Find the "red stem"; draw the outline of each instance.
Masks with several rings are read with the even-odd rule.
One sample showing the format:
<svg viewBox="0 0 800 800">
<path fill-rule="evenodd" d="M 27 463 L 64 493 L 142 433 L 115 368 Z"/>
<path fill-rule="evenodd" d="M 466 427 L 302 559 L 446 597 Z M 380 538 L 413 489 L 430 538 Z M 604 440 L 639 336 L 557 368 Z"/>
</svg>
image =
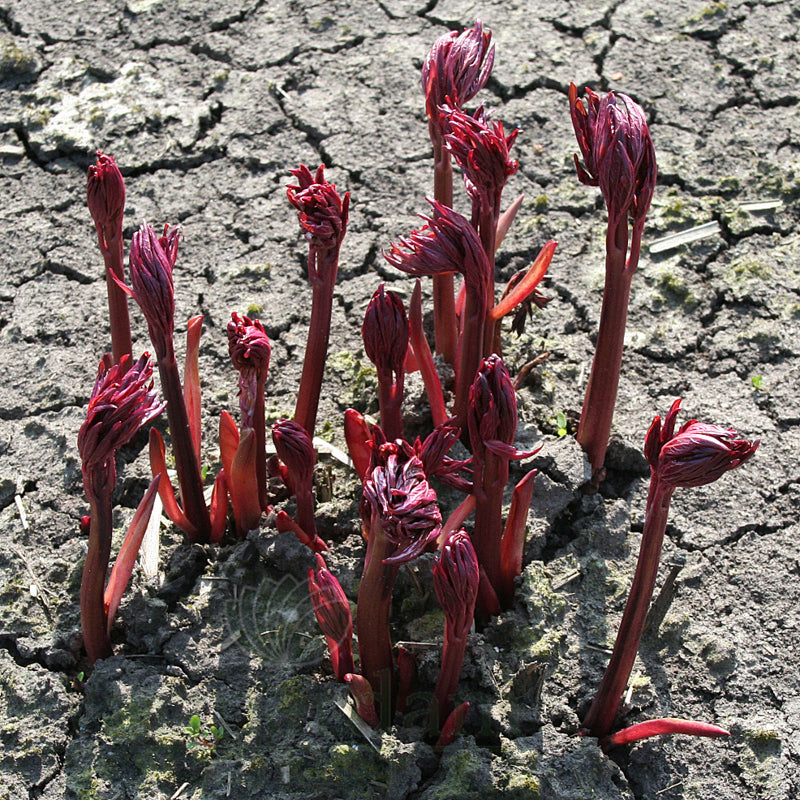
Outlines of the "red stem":
<svg viewBox="0 0 800 800">
<path fill-rule="evenodd" d="M 187 518 L 197 531 L 195 536 L 187 534 L 188 541 L 205 543 L 210 541 L 211 524 L 208 509 L 205 503 L 199 465 L 195 453 L 190 424 L 182 390 L 179 372 L 173 349 L 170 342 L 167 352 L 158 356 L 158 364 L 163 393 L 167 404 L 166 408 L 177 472 L 182 506 Z"/>
<path fill-rule="evenodd" d="M 356 626 L 359 648 L 361 672 L 369 681 L 377 698 L 389 698 L 389 710 L 394 699 L 394 671 L 389 623 L 392 592 L 399 567 L 395 565 L 385 565 L 382 560 L 393 554 L 396 548 L 386 537 L 379 523 L 375 520 L 371 525 L 367 546 L 364 569 L 358 597 Z M 391 711 L 387 717 L 391 720 Z M 383 717 L 387 716 L 385 708 Z"/>
<path fill-rule="evenodd" d="M 309 255 L 309 262 L 315 261 L 317 265 L 316 270 L 313 263 L 309 263 L 309 273 L 312 285 L 312 307 L 307 344 L 294 418 L 297 423 L 303 426 L 313 440 L 316 419 L 328 347 L 330 327 L 332 315 L 332 301 L 338 262 L 338 250 L 319 251 L 311 249 Z M 321 260 L 330 262 L 331 258 L 334 263 L 320 264 Z"/>
<path fill-rule="evenodd" d="M 595 354 L 587 387 L 577 438 L 587 455 L 595 473 L 603 466 L 611 428 L 620 374 L 632 276 L 636 269 L 626 269 L 627 231 L 627 221 L 623 217 L 614 231 L 610 229 L 607 237 L 606 278 Z"/>
<path fill-rule="evenodd" d="M 99 492 L 96 497 L 90 498 L 91 516 L 88 550 L 85 562 L 81 584 L 80 597 L 81 622 L 84 644 L 89 660 L 92 664 L 98 659 L 107 657 L 113 654 L 107 630 L 107 620 L 104 602 L 105 581 L 110 557 L 112 534 L 112 486 Z"/>
<path fill-rule="evenodd" d="M 435 350 L 444 357 L 448 363 L 454 364 L 458 338 L 455 308 L 454 274 L 433 275 L 434 329 Z M 452 164 L 449 151 L 443 147 L 441 133 L 437 127 L 429 126 L 434 147 L 434 199 L 446 207 L 452 207 L 453 193 Z"/>
<path fill-rule="evenodd" d="M 645 522 L 636 569 L 610 661 L 607 666 L 602 682 L 583 724 L 589 735 L 601 738 L 608 734 L 614 722 L 621 697 L 629 679 L 637 653 L 654 589 L 670 502 L 674 487 L 660 485 L 657 476 L 653 473 L 649 489 Z"/>
<path fill-rule="evenodd" d="M 499 217 L 499 196 L 498 199 L 497 208 L 489 209 L 481 208 L 478 230 L 490 267 L 487 278 L 485 319 L 483 329 L 482 357 L 486 357 L 496 351 L 500 355 L 499 348 L 495 348 L 494 324 L 490 320 L 491 309 L 493 308 L 495 299 L 495 258 L 497 226 L 497 221 Z"/>
<path fill-rule="evenodd" d="M 103 231 L 101 227 L 97 227 L 99 247 L 104 259 L 108 301 L 113 360 L 115 364 L 119 363 L 123 355 L 131 355 L 132 347 L 127 296 L 114 280 L 112 274 L 124 283 L 123 260 L 124 256 L 123 247 L 122 225 L 121 220 L 117 231 Z M 106 237 L 106 233 L 111 233 L 110 239 Z"/>
<path fill-rule="evenodd" d="M 489 295 L 480 296 L 480 292 L 470 285 L 467 284 L 463 326 L 455 385 L 455 394 L 453 412 L 455 419 L 454 424 L 462 428 L 462 434 L 466 437 L 466 425 L 469 391 L 483 357 L 484 332 L 488 310 L 491 305 L 488 301 Z"/>
<path fill-rule="evenodd" d="M 488 581 L 499 597 L 503 583 L 503 573 L 501 559 L 502 535 L 503 531 L 502 516 L 503 496 L 509 473 L 509 461 L 481 447 L 485 451 L 481 460 L 474 459 L 473 492 L 476 500 L 474 533 L 472 540 L 479 563 L 484 570 Z M 478 603 L 478 615 L 482 620 L 492 615 L 492 610 L 486 608 L 479 594 Z"/>
<path fill-rule="evenodd" d="M 403 437 L 402 403 L 403 395 L 404 373 L 398 374 L 396 382 L 393 381 L 393 370 L 378 370 L 379 402 L 381 427 L 388 441 L 394 441 Z"/>
<path fill-rule="evenodd" d="M 441 730 L 453 708 L 455 696 L 462 668 L 467 641 L 467 635 L 460 635 L 446 622 L 441 667 L 434 694 L 438 710 L 438 723 Z"/>
<path fill-rule="evenodd" d="M 296 487 L 297 523 L 312 540 L 317 537 L 317 533 L 315 521 L 315 512 L 313 491 L 311 486 L 305 486 L 298 483 Z"/>
<path fill-rule="evenodd" d="M 258 488 L 259 500 L 262 510 L 266 511 L 269 506 L 269 498 L 267 484 L 266 430 L 265 413 L 265 377 L 259 375 L 257 382 L 257 390 L 252 422 L 255 434 L 256 450 L 255 465 L 256 477 Z"/>
</svg>

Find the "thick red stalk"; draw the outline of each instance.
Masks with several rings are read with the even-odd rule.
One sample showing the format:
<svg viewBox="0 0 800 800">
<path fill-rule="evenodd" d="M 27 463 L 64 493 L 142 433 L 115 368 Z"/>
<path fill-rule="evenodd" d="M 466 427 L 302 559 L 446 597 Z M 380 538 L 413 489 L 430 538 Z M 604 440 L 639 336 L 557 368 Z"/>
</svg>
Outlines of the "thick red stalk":
<svg viewBox="0 0 800 800">
<path fill-rule="evenodd" d="M 483 358 L 484 336 L 488 312 L 492 304 L 491 294 L 486 293 L 482 296 L 470 286 L 466 285 L 466 296 L 457 372 L 456 376 L 453 415 L 455 419 L 454 425 L 461 427 L 464 437 L 467 430 L 466 417 L 470 388 Z"/>
<path fill-rule="evenodd" d="M 379 702 L 388 699 L 390 709 L 394 699 L 394 668 L 389 623 L 392 592 L 399 566 L 383 564 L 383 560 L 393 555 L 397 547 L 388 540 L 375 513 L 370 527 L 364 569 L 358 596 L 356 625 L 360 659 L 361 672 L 368 679 Z M 383 709 L 382 719 L 387 717 L 387 710 Z"/>
<path fill-rule="evenodd" d="M 610 433 L 619 382 L 631 284 L 635 269 L 626 268 L 626 254 L 628 238 L 628 225 L 623 215 L 615 229 L 608 232 L 606 254 L 606 278 L 596 348 L 585 397 L 577 437 L 579 443 L 587 454 L 594 473 L 603 467 Z"/>
<path fill-rule="evenodd" d="M 448 363 L 454 364 L 458 338 L 455 308 L 454 274 L 433 275 L 434 329 L 435 350 L 444 357 Z M 443 146 L 441 132 L 438 124 L 429 123 L 429 127 L 434 147 L 434 199 L 448 207 L 452 207 L 453 193 L 452 166 L 450 152 Z"/>
<path fill-rule="evenodd" d="M 384 371 L 378 370 L 380 419 L 381 427 L 388 441 L 392 441 L 403 438 L 403 430 L 402 407 L 404 376 L 402 372 L 397 376 L 397 381 L 393 382 L 393 375 L 391 371 Z"/>
<path fill-rule="evenodd" d="M 257 393 L 255 406 L 253 412 L 253 427 L 255 434 L 255 444 L 256 448 L 255 459 L 255 469 L 259 500 L 262 510 L 266 511 L 270 506 L 267 484 L 266 432 L 265 403 L 265 390 L 266 376 L 259 375 L 256 389 Z"/>
<path fill-rule="evenodd" d="M 309 331 L 300 385 L 298 392 L 294 420 L 304 427 L 313 440 L 317 413 L 327 353 L 332 312 L 332 301 L 338 262 L 338 247 L 330 250 L 318 250 L 312 247 L 309 254 L 309 259 L 329 259 L 335 263 L 309 265 L 309 274 L 312 278 L 312 308 L 309 326 Z"/>
<path fill-rule="evenodd" d="M 444 641 L 440 671 L 434 694 L 438 715 L 439 728 L 442 729 L 453 708 L 455 696 L 463 664 L 467 640 L 467 636 L 462 636 L 446 621 L 444 636 Z"/>
<path fill-rule="evenodd" d="M 112 484 L 99 491 L 90 499 L 91 517 L 88 547 L 81 584 L 80 595 L 81 622 L 84 644 L 89 660 L 92 665 L 97 659 L 109 657 L 113 652 L 107 630 L 107 620 L 104 601 L 105 582 L 110 556 L 112 536 Z"/>
<path fill-rule="evenodd" d="M 653 593 L 670 503 L 674 488 L 663 484 L 653 471 L 648 495 L 646 515 L 638 559 L 633 581 L 620 625 L 612 654 L 599 689 L 582 725 L 589 735 L 601 738 L 607 735 L 614 723 L 621 697 L 629 679 L 635 660 Z"/>
<path fill-rule="evenodd" d="M 482 447 L 482 463 L 474 460 L 473 492 L 476 501 L 474 530 L 472 540 L 479 563 L 484 570 L 487 578 L 495 593 L 499 595 L 503 584 L 503 573 L 501 561 L 501 553 L 503 529 L 502 511 L 504 490 L 508 482 L 509 468 L 509 460 Z M 494 612 L 487 609 L 479 595 L 478 602 L 478 611 L 481 618 L 485 619 Z"/>
<path fill-rule="evenodd" d="M 99 246 L 104 259 L 108 301 L 113 360 L 116 365 L 124 355 L 131 355 L 132 347 L 127 296 L 114 279 L 114 275 L 120 281 L 124 281 L 123 263 L 124 258 L 122 229 L 120 221 L 119 229 L 113 232 L 111 238 L 107 238 L 101 227 L 97 226 Z"/>
<path fill-rule="evenodd" d="M 199 464 L 196 457 L 189 419 L 182 390 L 179 372 L 173 349 L 170 342 L 165 353 L 158 353 L 158 365 L 163 394 L 167 404 L 167 413 L 178 477 L 182 507 L 187 518 L 196 530 L 196 534 L 187 533 L 188 541 L 204 543 L 210 541 L 211 531 L 210 516 L 205 502 Z"/>
</svg>

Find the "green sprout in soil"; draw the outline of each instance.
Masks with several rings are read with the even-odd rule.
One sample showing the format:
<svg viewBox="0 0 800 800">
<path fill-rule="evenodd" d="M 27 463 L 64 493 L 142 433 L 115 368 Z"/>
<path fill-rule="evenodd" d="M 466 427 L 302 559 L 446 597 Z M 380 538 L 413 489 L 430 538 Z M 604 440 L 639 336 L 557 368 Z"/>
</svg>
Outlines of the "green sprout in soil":
<svg viewBox="0 0 800 800">
<path fill-rule="evenodd" d="M 217 745 L 224 735 L 223 729 L 213 725 L 204 725 L 198 715 L 192 715 L 187 726 L 183 728 L 186 735 L 188 749 L 197 749 L 198 753 L 210 757 L 216 754 L 216 749 Z"/>
</svg>

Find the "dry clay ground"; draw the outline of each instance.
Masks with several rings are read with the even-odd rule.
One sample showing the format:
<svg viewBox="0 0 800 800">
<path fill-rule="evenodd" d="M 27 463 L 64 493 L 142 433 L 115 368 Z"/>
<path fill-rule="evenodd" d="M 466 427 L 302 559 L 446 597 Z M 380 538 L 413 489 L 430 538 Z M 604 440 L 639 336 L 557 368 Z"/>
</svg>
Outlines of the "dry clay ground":
<svg viewBox="0 0 800 800">
<path fill-rule="evenodd" d="M 0 213 L 3 231 L 0 270 L 0 798 L 146 798 L 622 798 L 795 798 L 800 790 L 799 600 L 800 264 L 797 48 L 800 8 L 792 2 L 562 2 L 227 0 L 3 1 L 0 5 Z M 205 313 L 201 359 L 206 463 L 216 473 L 218 412 L 236 408 L 236 379 L 227 357 L 224 327 L 232 310 L 259 315 L 274 343 L 267 409 L 271 419 L 293 410 L 311 300 L 296 220 L 283 194 L 290 167 L 325 163 L 329 179 L 352 193 L 353 207 L 334 304 L 334 322 L 319 429 L 340 447 L 342 413 L 348 404 L 375 413 L 375 379 L 358 340 L 365 304 L 381 278 L 407 298 L 411 282 L 384 264 L 379 250 L 412 228 L 432 182 L 419 76 L 420 62 L 437 35 L 480 18 L 493 29 L 498 61 L 482 99 L 504 123 L 524 129 L 514 149 L 521 165 L 505 196 L 525 192 L 525 205 L 498 258 L 503 277 L 528 264 L 548 237 L 560 242 L 545 288 L 553 301 L 506 350 L 512 372 L 543 352 L 550 354 L 520 389 L 520 447 L 543 441 L 525 570 L 515 608 L 470 640 L 460 693 L 473 704 L 463 737 L 439 755 L 425 742 L 420 713 L 369 742 L 339 709 L 346 692 L 334 681 L 308 607 L 303 581 L 310 554 L 266 526 L 244 543 L 188 547 L 168 524 L 162 534 L 160 576 L 149 580 L 137 571 L 114 632 L 117 655 L 88 670 L 81 654 L 77 600 L 85 544 L 77 524 L 85 511 L 76 444 L 98 359 L 109 343 L 101 265 L 84 199 L 85 170 L 97 147 L 116 156 L 127 179 L 126 239 L 140 221 L 182 223 L 185 239 L 176 270 L 177 320 Z M 572 437 L 596 332 L 602 286 L 604 213 L 599 195 L 575 180 L 567 99 L 568 82 L 631 93 L 647 110 L 659 160 L 659 182 L 633 295 L 609 477 L 598 496 L 580 495 L 584 464 Z M 729 740 L 652 740 L 603 756 L 593 740 L 578 738 L 579 720 L 599 681 L 629 585 L 642 524 L 647 477 L 640 446 L 649 422 L 680 396 L 688 414 L 764 440 L 755 460 L 710 487 L 676 493 L 658 585 L 676 563 L 675 595 L 661 623 L 646 635 L 631 687 L 629 721 L 668 715 L 711 721 L 731 729 Z M 363 548 L 357 528 L 357 481 L 338 460 L 322 454 L 317 472 L 320 527 L 331 544 L 330 564 L 355 600 Z M 402 573 L 395 612 L 396 638 L 418 642 L 422 700 L 435 682 L 442 628 L 425 559 Z M 148 480 L 144 433 L 120 454 L 117 524 L 124 527 Z M 226 730 L 213 755 L 190 744 L 184 729 L 192 715 Z M 709 222 L 719 227 L 704 238 L 656 252 L 654 240 Z M 143 319 L 134 308 L 135 349 L 149 348 Z M 417 402 L 412 432 L 430 425 Z M 557 413 L 569 419 L 570 435 L 558 437 Z"/>
</svg>

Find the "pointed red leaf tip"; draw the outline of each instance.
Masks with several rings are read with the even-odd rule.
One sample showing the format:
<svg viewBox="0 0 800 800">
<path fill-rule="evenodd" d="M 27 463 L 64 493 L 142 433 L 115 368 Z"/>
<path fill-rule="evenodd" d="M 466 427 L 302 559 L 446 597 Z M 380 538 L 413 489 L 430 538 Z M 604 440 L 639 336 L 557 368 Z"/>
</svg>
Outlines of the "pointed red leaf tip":
<svg viewBox="0 0 800 800">
<path fill-rule="evenodd" d="M 426 475 L 435 477 L 443 483 L 465 493 L 471 493 L 472 485 L 469 465 L 473 462 L 471 458 L 460 460 L 451 458 L 447 454 L 452 447 L 460 438 L 461 429 L 453 423 L 455 418 L 451 417 L 435 428 L 426 438 L 423 443 L 418 437 L 413 446 L 414 452 L 421 460 Z"/>
<path fill-rule="evenodd" d="M 370 445 L 372 438 L 369 428 L 362 414 L 354 409 L 347 409 L 345 413 L 344 430 L 349 453 L 355 470 L 362 482 L 367 478 L 372 460 L 372 449 Z"/>
<path fill-rule="evenodd" d="M 469 399 L 468 423 L 471 441 L 474 448 L 479 443 L 492 448 L 492 443 L 501 443 L 512 449 L 506 457 L 511 457 L 516 452 L 513 448 L 517 425 L 517 402 L 512 380 L 502 359 L 495 353 L 482 361 L 470 390 Z"/>
<path fill-rule="evenodd" d="M 476 554 L 469 535 L 462 529 L 449 536 L 441 550 L 437 554 L 433 569 L 434 588 L 447 620 L 446 632 L 459 638 L 465 638 L 472 625 L 480 578 L 479 566 Z"/>
<path fill-rule="evenodd" d="M 85 488 L 89 497 L 95 496 L 97 481 L 109 481 L 113 487 L 115 480 L 114 457 L 116 450 L 129 442 L 141 427 L 159 415 L 164 408 L 164 403 L 159 402 L 152 380 L 152 367 L 148 353 L 144 353 L 132 366 L 130 356 L 124 356 L 119 364 L 109 367 L 106 360 L 101 361 L 93 390 L 88 405 L 86 419 L 79 430 L 78 447 L 82 462 L 82 470 Z"/>
<path fill-rule="evenodd" d="M 410 274 L 420 276 L 460 272 L 464 277 L 465 283 L 480 293 L 486 294 L 491 278 L 491 266 L 479 237 L 471 223 L 459 213 L 427 197 L 433 209 L 431 216 L 419 215 L 427 223 L 421 228 L 391 244 L 389 252 L 383 251 L 384 258 L 395 267 Z"/>
<path fill-rule="evenodd" d="M 579 99 L 576 84 L 570 84 L 569 98 L 572 121 L 583 163 L 575 155 L 575 162 L 579 180 L 584 184 L 599 186 L 607 205 L 610 221 L 619 220 L 622 215 L 629 214 L 635 224 L 642 226 L 651 202 L 657 178 L 657 168 L 654 148 L 643 109 L 627 95 L 612 92 L 599 94 L 587 89 L 585 99 Z"/>
<path fill-rule="evenodd" d="M 491 121 L 481 105 L 471 116 L 459 108 L 442 108 L 445 146 L 451 153 L 462 170 L 468 195 L 474 200 L 479 200 L 486 204 L 486 208 L 499 210 L 499 200 L 507 179 L 518 170 L 518 162 L 510 158 L 509 151 L 520 131 L 516 129 L 506 136 L 502 123 Z"/>
<path fill-rule="evenodd" d="M 133 235 L 129 260 L 131 287 L 118 283 L 139 305 L 147 321 L 150 337 L 159 358 L 171 347 L 174 328 L 174 295 L 173 270 L 177 257 L 181 228 L 165 225 L 163 234 L 160 238 L 152 226 L 143 223 Z"/>
<path fill-rule="evenodd" d="M 458 737 L 465 720 L 470 707 L 469 702 L 463 702 L 451 712 L 443 726 L 436 745 L 437 749 L 443 748 L 449 745 Z"/>
<path fill-rule="evenodd" d="M 736 438 L 738 434 L 734 429 L 701 423 L 696 420 L 689 420 L 674 434 L 675 420 L 680 408 L 680 400 L 676 400 L 666 418 L 662 429 L 660 416 L 655 418 L 645 439 L 645 454 L 655 475 L 665 484 L 675 487 L 697 487 L 714 482 L 726 472 L 738 467 L 751 458 L 760 444 L 760 440 L 750 441 Z"/>
<path fill-rule="evenodd" d="M 87 204 L 94 222 L 99 231 L 108 230 L 112 232 L 121 229 L 125 203 L 125 182 L 112 156 L 96 151 L 96 163 L 88 167 L 87 178 Z"/>
<path fill-rule="evenodd" d="M 339 582 L 327 568 L 323 556 L 316 554 L 317 572 L 312 569 L 308 569 L 308 586 L 314 612 L 319 625 L 325 635 L 333 666 L 334 672 L 339 680 L 344 680 L 346 675 L 354 671 L 352 644 L 353 624 L 349 602 Z"/>
<path fill-rule="evenodd" d="M 299 220 L 310 246 L 317 249 L 334 249 L 340 246 L 347 228 L 350 195 L 346 192 L 343 198 L 337 191 L 335 185 L 328 182 L 324 176 L 324 166 L 320 165 L 313 175 L 305 165 L 291 171 L 298 184 L 287 185 L 287 196 L 290 202 L 299 212 Z"/>
<path fill-rule="evenodd" d="M 668 734 L 682 734 L 706 737 L 721 737 L 730 736 L 730 732 L 720 727 L 706 723 L 670 718 L 663 718 L 640 723 L 630 726 L 602 739 L 600 743 L 604 750 L 654 736 Z"/>
<path fill-rule="evenodd" d="M 428 482 L 421 460 L 413 455 L 409 456 L 394 444 L 384 446 L 384 453 L 364 484 L 364 501 L 362 508 L 367 514 L 378 514 L 379 522 L 387 538 L 401 549 L 389 559 L 384 559 L 384 563 L 399 564 L 408 562 L 420 555 L 437 536 L 442 520 L 435 492 Z"/>
<path fill-rule="evenodd" d="M 494 48 L 491 44 L 491 32 L 483 29 L 482 21 L 477 19 L 474 28 L 466 29 L 460 34 L 456 31 L 450 31 L 437 38 L 422 67 L 421 81 L 426 100 L 426 115 L 437 125 L 439 120 L 439 107 L 449 100 L 452 105 L 464 106 L 486 83 L 492 70 L 494 59 Z"/>
<path fill-rule="evenodd" d="M 385 290 L 385 285 L 381 283 L 368 304 L 362 328 L 362 336 L 367 357 L 375 364 L 379 372 L 391 373 L 396 377 L 403 373 L 409 338 L 409 323 L 402 300 L 395 292 Z"/>
<path fill-rule="evenodd" d="M 347 683 L 358 714 L 371 728 L 378 728 L 380 723 L 375 707 L 374 694 L 371 686 L 369 682 L 365 677 L 353 673 L 345 674 L 343 679 Z"/>
</svg>

